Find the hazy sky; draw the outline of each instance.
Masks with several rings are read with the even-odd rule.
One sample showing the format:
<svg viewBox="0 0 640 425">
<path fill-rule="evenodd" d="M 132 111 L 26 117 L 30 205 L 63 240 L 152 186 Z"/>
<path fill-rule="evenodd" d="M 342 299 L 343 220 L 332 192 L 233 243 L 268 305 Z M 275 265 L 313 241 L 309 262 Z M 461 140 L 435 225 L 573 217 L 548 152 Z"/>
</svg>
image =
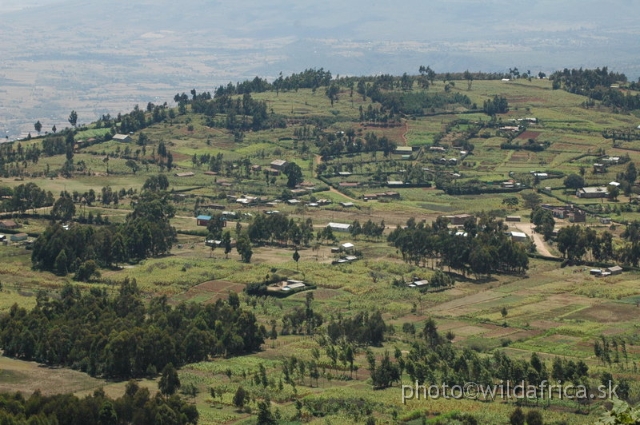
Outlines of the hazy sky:
<svg viewBox="0 0 640 425">
<path fill-rule="evenodd" d="M 417 73 L 419 65 L 429 65 L 437 72 L 470 71 L 503 72 L 514 66 L 524 70 L 551 72 L 561 68 L 607 66 L 636 80 L 640 74 L 640 56 L 636 55 L 640 39 L 640 8 L 634 0 L 593 1 L 589 0 L 406 0 L 402 2 L 351 0 L 298 1 L 286 0 L 259 1 L 161 0 L 0 0 L 0 95 L 0 130 L 29 131 L 36 118 L 64 124 L 70 107 L 80 110 L 80 121 L 91 121 L 101 113 L 127 111 L 135 104 L 155 100 L 170 101 L 174 93 L 192 89 L 211 90 L 218 84 L 261 76 L 271 79 L 280 72 L 288 74 L 312 67 L 328 69 L 341 75 Z"/>
</svg>

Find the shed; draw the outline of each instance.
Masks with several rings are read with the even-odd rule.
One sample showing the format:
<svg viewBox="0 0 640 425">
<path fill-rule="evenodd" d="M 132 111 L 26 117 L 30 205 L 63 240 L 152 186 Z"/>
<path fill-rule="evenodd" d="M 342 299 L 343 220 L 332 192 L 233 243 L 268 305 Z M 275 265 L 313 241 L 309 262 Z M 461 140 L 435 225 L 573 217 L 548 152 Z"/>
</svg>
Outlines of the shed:
<svg viewBox="0 0 640 425">
<path fill-rule="evenodd" d="M 192 172 L 185 172 L 183 173 L 176 173 L 175 176 L 178 177 L 188 177 L 193 176 L 196 174 Z"/>
<path fill-rule="evenodd" d="M 328 227 L 330 227 L 332 231 L 347 232 L 351 231 L 351 224 L 347 224 L 339 223 L 329 222 L 327 226 Z"/>
<path fill-rule="evenodd" d="M 507 222 L 519 222 L 521 221 L 521 217 L 519 216 L 507 216 L 506 219 Z"/>
<path fill-rule="evenodd" d="M 527 236 L 524 232 L 512 231 L 510 234 L 512 241 L 517 242 L 522 242 L 527 241 L 528 237 Z"/>
<path fill-rule="evenodd" d="M 352 243 L 347 242 L 340 245 L 341 250 L 346 251 L 351 251 L 355 249 L 355 245 Z"/>
<path fill-rule="evenodd" d="M 112 140 L 114 140 L 120 142 L 124 142 L 126 143 L 131 142 L 131 138 L 129 135 L 123 134 L 116 134 L 112 136 Z"/>
</svg>

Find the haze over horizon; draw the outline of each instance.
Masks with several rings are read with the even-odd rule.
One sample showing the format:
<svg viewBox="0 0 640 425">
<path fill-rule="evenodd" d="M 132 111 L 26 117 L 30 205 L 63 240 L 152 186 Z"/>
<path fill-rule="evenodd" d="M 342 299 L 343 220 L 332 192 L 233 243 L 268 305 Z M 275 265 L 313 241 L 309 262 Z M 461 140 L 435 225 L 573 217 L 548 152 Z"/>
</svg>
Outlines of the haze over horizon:
<svg viewBox="0 0 640 425">
<path fill-rule="evenodd" d="M 66 119 L 72 108 L 78 112 L 80 124 L 93 121 L 103 114 L 129 111 L 136 104 L 171 101 L 175 92 L 212 91 L 219 85 L 260 76 L 272 80 L 281 72 L 286 75 L 309 68 L 324 68 L 334 75 L 417 74 L 420 65 L 429 65 L 437 72 L 475 71 L 506 72 L 510 67 L 548 73 L 565 68 L 592 68 L 605 66 L 634 80 L 640 76 L 640 58 L 635 53 L 640 37 L 637 23 L 640 13 L 632 0 L 597 1 L 503 0 L 444 0 L 428 2 L 409 0 L 400 5 L 381 1 L 351 1 L 297 2 L 290 0 L 274 0 L 268 3 L 249 0 L 234 2 L 191 0 L 180 2 L 141 0 L 133 4 L 124 0 L 3 0 L 0 6 L 1 32 L 0 99 L 0 131 L 12 138 L 31 130 L 36 119 L 42 121 L 44 130 L 68 126 Z"/>
</svg>

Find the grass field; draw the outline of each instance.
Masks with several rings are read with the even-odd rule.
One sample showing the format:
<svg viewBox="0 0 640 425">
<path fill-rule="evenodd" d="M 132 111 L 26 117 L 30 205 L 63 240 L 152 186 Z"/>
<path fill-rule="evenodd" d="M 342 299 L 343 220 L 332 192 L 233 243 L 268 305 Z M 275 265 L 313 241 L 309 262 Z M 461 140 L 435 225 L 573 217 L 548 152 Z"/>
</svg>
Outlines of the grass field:
<svg viewBox="0 0 640 425">
<path fill-rule="evenodd" d="M 399 125 L 387 126 L 359 122 L 359 107 L 367 108 L 371 102 L 344 89 L 332 108 L 323 90 L 256 93 L 253 98 L 266 101 L 270 113 L 287 116 L 287 127 L 245 132 L 240 142 L 228 130 L 207 127 L 204 117 L 189 113 L 142 130 L 150 141 L 144 150 L 134 142 L 129 146 L 112 141 L 81 149 L 74 154 L 75 163 L 84 162 L 87 171 L 68 177 L 40 178 L 39 173 L 60 168 L 65 162 L 64 154 L 25 164 L 22 178 L 0 178 L 0 186 L 15 187 L 32 181 L 56 197 L 63 191 L 83 193 L 109 186 L 115 191 L 132 188 L 137 194 L 121 199 L 118 205 L 77 206 L 76 217 L 80 212 L 105 215 L 113 223 L 124 222 L 147 177 L 164 171 L 175 194 L 176 216 L 170 221 L 179 233 L 171 254 L 100 272 L 102 279 L 83 288 L 135 278 L 145 296 L 166 295 L 173 306 L 183 302 L 212 303 L 234 291 L 269 330 L 272 319 L 279 327 L 286 312 L 304 304 L 305 292 L 285 298 L 250 299 L 243 291 L 246 284 L 260 282 L 275 274 L 316 284 L 313 305 L 325 318 L 378 309 L 395 331 L 385 346 L 372 349 L 379 358 L 387 350 L 410 350 L 415 338 L 402 332 L 402 324 L 413 323 L 419 332 L 427 319 L 434 318 L 441 332 L 452 331 L 454 346 L 473 350 L 486 357 L 501 349 L 515 358 L 528 358 L 536 351 L 549 365 L 555 356 L 586 362 L 591 380 L 596 383 L 604 370 L 631 379 L 631 400 L 640 400 L 640 384 L 633 366 L 640 361 L 637 317 L 640 303 L 639 272 L 631 271 L 606 278 L 591 277 L 588 266 L 561 267 L 560 262 L 531 259 L 527 275 L 495 275 L 483 280 L 457 274 L 454 288 L 422 294 L 413 289 L 392 287 L 393 279 L 432 278 L 434 269 L 402 263 L 401 255 L 384 240 L 353 239 L 348 233 L 336 233 L 337 243 L 300 248 L 300 262 L 293 261 L 293 247 L 254 246 L 251 264 L 242 263 L 235 249 L 228 255 L 204 246 L 204 237 L 187 233 L 207 231 L 195 223 L 195 204 L 218 204 L 239 214 L 244 229 L 259 212 L 276 209 L 296 220 L 312 219 L 316 232 L 331 222 L 385 222 L 386 234 L 412 217 L 429 224 L 441 214 L 492 212 L 523 217 L 521 225 L 529 228 L 529 210 L 523 206 L 521 192 L 453 196 L 431 187 L 388 188 L 371 180 L 379 168 L 388 180 L 401 179 L 406 167 L 432 168 L 439 157 L 461 157 L 451 144 L 476 123 L 490 118 L 478 112 L 466 114 L 443 113 L 399 120 Z M 293 400 L 363 399 L 372 406 L 377 423 L 416 423 L 423 415 L 431 421 L 452 410 L 473 413 L 481 424 L 505 424 L 516 401 L 414 400 L 402 404 L 400 383 L 386 390 L 372 391 L 364 349 L 357 352 L 355 363 L 359 369 L 352 377 L 344 367 L 333 365 L 316 339 L 305 335 L 285 335 L 265 342 L 263 350 L 253 355 L 187 365 L 180 370 L 182 385 L 193 384 L 200 390 L 195 399 L 202 424 L 255 423 L 256 401 L 269 397 L 273 409 L 287 420 L 297 412 Z M 460 81 L 453 89 L 479 105 L 494 95 L 506 96 L 511 111 L 498 117 L 505 126 L 515 119 L 535 117 L 539 120 L 527 129 L 537 140 L 551 143 L 543 152 L 504 150 L 499 146 L 509 139 L 495 128 L 485 128 L 469 141 L 475 149 L 457 165 L 438 168 L 437 174 L 456 174 L 460 184 L 475 179 L 495 187 L 512 176 L 550 169 L 564 177 L 540 181 L 540 187 L 551 187 L 550 196 L 542 194 L 543 203 L 584 205 L 618 221 L 640 219 L 638 208 L 622 195 L 618 201 L 579 199 L 562 188 L 565 176 L 584 169 L 587 184 L 607 184 L 624 171 L 624 165 L 613 165 L 603 174 L 591 173 L 598 149 L 640 163 L 639 142 L 624 142 L 616 148 L 602 136 L 602 130 L 635 128 L 639 118 L 600 107 L 582 108 L 583 97 L 552 89 L 548 80 L 516 81 L 474 81 L 470 90 Z M 30 252 L 19 246 L 0 246 L 0 312 L 6 313 L 14 303 L 27 308 L 35 307 L 38 290 L 56 297 L 60 287 L 72 278 L 32 270 Z M 100 387 L 117 397 L 125 383 L 104 382 L 74 371 L 44 367 L 0 357 L 0 390 L 18 390 L 28 393 L 38 388 L 85 395 Z M 353 130 L 359 139 L 371 132 L 401 145 L 419 147 L 408 162 L 395 153 L 384 159 L 382 153 L 339 154 L 323 161 L 314 140 L 305 141 L 309 150 L 303 153 L 292 131 L 317 122 L 328 135 Z M 246 162 L 266 168 L 274 158 L 298 163 L 305 181 L 315 186 L 317 191 L 299 196 L 299 200 L 328 199 L 333 203 L 318 208 L 282 203 L 288 177 L 265 178 L 264 173 L 245 170 Z M 283 360 L 292 355 L 310 361 L 312 349 L 318 347 L 323 371 L 318 383 L 302 378 L 280 387 Z M 556 400 L 543 411 L 545 423 L 592 424 L 602 407 L 595 402 L 585 417 L 574 403 Z M 606 368 L 594 355 L 593 341 L 602 335 L 629 340 L 627 367 Z M 305 411 L 304 421 L 319 424 L 359 424 L 365 420 L 343 409 L 322 418 Z M 332 246 L 352 241 L 363 254 L 361 261 L 333 266 Z M 225 164 L 216 175 L 205 174 L 207 165 L 193 165 L 192 157 L 222 154 Z M 176 168 L 170 171 L 151 163 L 161 140 L 173 154 Z M 250 389 L 252 414 L 235 409 L 231 400 L 239 385 Z M 280 201 L 275 207 L 259 204 L 244 207 L 226 196 L 252 195 Z M 36 234 L 45 230 L 49 220 L 18 216 L 24 232 Z M 363 194 L 397 190 L 400 199 L 363 201 Z M 269 387 L 254 384 L 252 377 L 261 364 L 269 371 Z M 127 146 L 138 159 L 140 169 L 134 175 L 122 153 Z M 90 128 L 76 135 L 76 140 L 100 136 L 105 130 Z M 443 155 L 428 151 L 437 136 L 448 149 Z M 591 215 L 585 223 L 600 232 L 610 228 Z M 314 170 L 324 162 L 329 170 L 320 181 Z M 508 209 L 502 201 L 516 195 L 520 205 Z M 429 91 L 443 91 L 444 84 L 438 80 Z M 618 245 L 623 226 L 612 228 Z M 560 255 L 556 244 L 545 245 L 553 255 Z M 343 188 L 340 182 L 358 182 L 358 187 Z M 210 387 L 222 392 L 222 397 L 211 398 Z M 155 390 L 156 381 L 146 380 L 141 384 Z M 353 209 L 340 206 L 339 202 L 355 202 Z M 193 172 L 194 176 L 178 177 L 179 172 Z M 557 219 L 558 228 L 572 223 Z M 235 220 L 228 225 L 235 238 Z M 348 177 L 334 171 L 352 170 Z M 411 384 L 406 373 L 401 384 Z M 459 118 L 467 121 L 451 126 Z"/>
</svg>

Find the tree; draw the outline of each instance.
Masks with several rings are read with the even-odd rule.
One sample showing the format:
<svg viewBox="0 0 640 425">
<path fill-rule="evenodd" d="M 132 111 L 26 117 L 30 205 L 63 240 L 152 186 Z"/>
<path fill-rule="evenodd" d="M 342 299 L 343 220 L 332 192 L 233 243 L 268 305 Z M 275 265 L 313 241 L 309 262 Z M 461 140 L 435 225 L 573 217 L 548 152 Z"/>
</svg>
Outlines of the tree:
<svg viewBox="0 0 640 425">
<path fill-rule="evenodd" d="M 608 188 L 608 198 L 611 200 L 616 201 L 620 193 L 620 190 L 618 186 L 614 185 L 609 185 Z"/>
<path fill-rule="evenodd" d="M 53 133 L 56 133 L 57 131 L 57 129 L 55 125 L 53 125 L 52 130 Z"/>
<path fill-rule="evenodd" d="M 539 411 L 535 410 L 530 410 L 526 415 L 526 424 L 529 425 L 544 425 L 544 423 L 542 415 Z"/>
<path fill-rule="evenodd" d="M 564 186 L 570 189 L 578 189 L 584 187 L 585 183 L 584 178 L 581 176 L 577 174 L 571 174 L 565 178 L 564 181 Z"/>
<path fill-rule="evenodd" d="M 57 275 L 64 276 L 68 273 L 67 266 L 67 261 L 68 261 L 66 252 L 63 248 L 57 256 L 54 263 L 54 269 Z"/>
<path fill-rule="evenodd" d="M 74 276 L 74 280 L 78 281 L 87 282 L 91 280 L 91 278 L 95 276 L 98 277 L 100 276 L 96 262 L 93 260 L 86 261 L 79 267 Z"/>
<path fill-rule="evenodd" d="M 525 425 L 525 415 L 521 408 L 517 407 L 512 413 L 510 416 L 509 421 L 511 425 Z"/>
<path fill-rule="evenodd" d="M 531 222 L 536 226 L 535 229 L 536 232 L 543 234 L 545 240 L 549 240 L 551 238 L 555 225 L 555 220 L 551 211 L 540 207 L 537 207 L 531 214 Z"/>
<path fill-rule="evenodd" d="M 298 262 L 300 258 L 300 254 L 298 252 L 297 248 L 296 248 L 293 254 L 293 259 L 296 263 L 296 270 L 298 270 Z"/>
<path fill-rule="evenodd" d="M 139 170 L 139 166 L 136 161 L 130 159 L 126 161 L 125 165 L 130 168 L 134 175 L 135 175 L 138 170 Z"/>
<path fill-rule="evenodd" d="M 36 130 L 39 135 L 42 129 L 42 125 L 39 120 L 34 124 L 34 129 Z"/>
<path fill-rule="evenodd" d="M 244 406 L 247 396 L 247 394 L 245 390 L 244 390 L 242 386 L 239 386 L 235 393 L 232 401 L 235 407 L 241 410 Z"/>
<path fill-rule="evenodd" d="M 228 258 L 228 254 L 232 251 L 231 236 L 230 231 L 225 231 L 222 236 L 221 243 L 222 246 L 224 247 L 225 257 Z"/>
<path fill-rule="evenodd" d="M 291 189 L 295 188 L 297 185 L 303 181 L 303 176 L 302 169 L 294 162 L 288 162 L 283 171 L 283 173 L 288 177 L 287 182 L 287 187 Z"/>
<path fill-rule="evenodd" d="M 634 163 L 633 162 L 629 162 L 624 173 L 624 180 L 626 180 L 630 185 L 634 184 L 637 178 L 637 171 Z"/>
<path fill-rule="evenodd" d="M 326 95 L 329 99 L 331 103 L 332 108 L 334 104 L 334 102 L 338 100 L 338 95 L 340 91 L 339 87 L 334 83 L 332 83 L 326 90 Z"/>
<path fill-rule="evenodd" d="M 241 257 L 242 261 L 246 263 L 250 263 L 252 255 L 252 251 L 251 244 L 250 240 L 246 232 L 242 232 L 238 238 L 236 244 L 236 248 L 238 253 Z"/>
<path fill-rule="evenodd" d="M 76 126 L 78 118 L 78 116 L 75 110 L 72 110 L 69 116 L 68 120 L 70 124 L 74 127 Z"/>
<path fill-rule="evenodd" d="M 163 395 L 168 396 L 175 394 L 181 385 L 178 375 L 177 371 L 171 362 L 169 363 L 163 368 L 161 377 L 159 382 L 158 387 L 160 391 Z"/>
<path fill-rule="evenodd" d="M 507 206 L 510 208 L 515 208 L 519 204 L 519 200 L 518 198 L 514 196 L 515 197 L 510 197 L 503 199 L 502 204 Z"/>
<path fill-rule="evenodd" d="M 52 218 L 59 221 L 64 222 L 70 221 L 72 219 L 76 212 L 75 206 L 73 202 L 69 197 L 63 196 L 58 199 L 53 206 L 51 213 Z"/>
<path fill-rule="evenodd" d="M 269 404 L 265 401 L 258 402 L 258 406 L 257 425 L 276 425 L 277 422 L 272 413 Z"/>
<path fill-rule="evenodd" d="M 534 192 L 530 192 L 532 193 L 525 193 L 521 195 L 523 199 L 525 208 L 531 209 L 533 210 L 537 208 L 542 202 L 542 197 L 538 194 Z"/>
</svg>

